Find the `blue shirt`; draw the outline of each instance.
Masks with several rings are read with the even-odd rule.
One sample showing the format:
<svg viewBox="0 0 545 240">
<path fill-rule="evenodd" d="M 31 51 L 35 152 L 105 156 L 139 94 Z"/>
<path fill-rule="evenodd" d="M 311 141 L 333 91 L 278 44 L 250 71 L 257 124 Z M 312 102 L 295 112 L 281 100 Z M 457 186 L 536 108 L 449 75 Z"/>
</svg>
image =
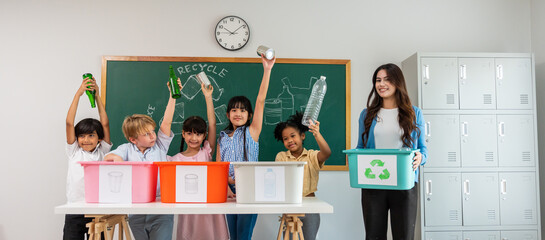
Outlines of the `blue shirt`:
<svg viewBox="0 0 545 240">
<path fill-rule="evenodd" d="M 250 161 L 254 162 L 258 161 L 259 149 L 259 142 L 254 141 L 247 126 L 246 126 L 236 128 L 231 138 L 227 135 L 233 131 L 229 130 L 220 132 L 219 143 L 220 149 L 220 153 L 221 161 L 226 162 L 237 162 Z M 229 165 L 229 176 L 235 179 L 234 174 L 234 170 L 233 165 Z M 244 154 L 244 147 L 246 147 L 246 159 L 245 161 Z M 245 141 L 244 140 L 244 131 L 246 132 Z"/>
<path fill-rule="evenodd" d="M 163 132 L 159 130 L 157 135 L 157 139 L 155 145 L 147 149 L 142 153 L 135 144 L 131 143 L 126 143 L 119 146 L 114 150 L 108 153 L 108 154 L 112 153 L 121 157 L 125 161 L 133 161 L 152 162 L 167 161 L 166 157 L 168 152 L 169 146 L 174 136 L 173 132 L 171 130 L 170 136 L 166 136 Z"/>
<path fill-rule="evenodd" d="M 416 126 L 419 130 L 420 134 L 415 130 L 410 134 L 413 140 L 413 144 L 412 149 L 420 149 L 422 156 L 421 166 L 425 164 L 427 159 L 427 148 L 425 143 L 425 139 L 424 120 L 422 112 L 417 106 L 412 106 L 415 112 L 416 120 Z M 376 117 L 374 118 L 370 128 L 366 145 L 367 146 L 363 146 L 363 142 L 362 135 L 365 129 L 364 121 L 367 113 L 367 109 L 364 109 L 360 115 L 359 122 L 359 126 L 358 143 L 357 148 L 360 149 L 366 148 L 369 149 L 375 149 L 374 129 L 376 125 Z M 418 182 L 418 178 L 419 168 L 415 172 L 415 182 Z"/>
</svg>

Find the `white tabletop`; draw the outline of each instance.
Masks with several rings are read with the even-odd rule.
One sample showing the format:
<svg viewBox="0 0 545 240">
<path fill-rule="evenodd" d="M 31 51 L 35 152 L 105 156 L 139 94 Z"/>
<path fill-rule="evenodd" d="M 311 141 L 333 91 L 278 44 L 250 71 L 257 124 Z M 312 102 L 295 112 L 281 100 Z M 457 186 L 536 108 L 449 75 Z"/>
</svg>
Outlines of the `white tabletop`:
<svg viewBox="0 0 545 240">
<path fill-rule="evenodd" d="M 79 202 L 75 203 L 69 203 L 55 207 L 55 214 L 271 214 L 294 213 L 333 213 L 333 206 L 315 197 L 305 197 L 301 204 L 237 204 L 235 200 L 229 200 L 224 203 L 163 203 L 159 202 L 132 204 L 107 204 Z"/>
</svg>

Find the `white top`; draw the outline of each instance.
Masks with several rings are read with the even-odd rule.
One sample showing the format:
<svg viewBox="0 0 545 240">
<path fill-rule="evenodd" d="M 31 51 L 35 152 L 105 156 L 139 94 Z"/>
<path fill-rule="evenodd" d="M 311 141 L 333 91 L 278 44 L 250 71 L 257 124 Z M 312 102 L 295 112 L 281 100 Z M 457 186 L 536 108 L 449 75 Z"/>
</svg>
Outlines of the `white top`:
<svg viewBox="0 0 545 240">
<path fill-rule="evenodd" d="M 78 144 L 77 139 L 74 143 L 66 145 L 66 152 L 68 156 L 68 168 L 67 179 L 66 194 L 68 202 L 75 202 L 84 200 L 84 170 L 82 166 L 77 162 L 81 161 L 102 161 L 106 153 L 110 151 L 112 144 L 109 144 L 104 141 L 100 141 L 96 147 L 93 152 L 88 152 L 82 149 Z"/>
<path fill-rule="evenodd" d="M 377 122 L 374 130 L 375 144 L 375 149 L 399 149 L 403 147 L 402 137 L 403 131 L 399 125 L 398 114 L 398 108 L 391 109 L 387 109 L 381 108 L 377 115 Z"/>
<path fill-rule="evenodd" d="M 301 204 L 276 204 L 270 203 L 266 204 L 262 203 L 252 204 L 238 204 L 233 198 L 224 203 L 166 203 L 156 202 L 148 203 L 126 204 L 87 203 L 83 202 L 71 203 L 55 207 L 55 214 L 275 214 L 284 213 L 288 214 L 303 213 L 333 213 L 333 206 L 315 197 L 304 197 Z"/>
</svg>

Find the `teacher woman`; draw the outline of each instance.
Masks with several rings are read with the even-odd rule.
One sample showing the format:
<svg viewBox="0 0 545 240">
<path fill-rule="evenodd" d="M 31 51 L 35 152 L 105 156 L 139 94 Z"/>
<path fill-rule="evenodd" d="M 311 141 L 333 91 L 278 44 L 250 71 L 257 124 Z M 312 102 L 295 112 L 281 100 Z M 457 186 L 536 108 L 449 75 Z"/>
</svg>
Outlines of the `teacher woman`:
<svg viewBox="0 0 545 240">
<path fill-rule="evenodd" d="M 420 149 L 415 156 L 412 164 L 415 171 L 415 183 L 418 182 L 418 167 L 425 164 L 427 157 L 427 150 L 424 137 L 424 119 L 420 109 L 412 105 L 407 92 L 405 80 L 402 71 L 397 65 L 389 63 L 378 67 L 373 74 L 373 88 L 368 96 L 367 107 L 361 112 L 359 120 L 359 138 L 357 148 L 374 149 L 396 149 L 405 148 Z M 418 192 L 416 183 L 414 187 L 408 190 L 396 190 L 362 189 L 362 208 L 366 237 L 366 239 L 387 240 L 388 216 L 388 211 L 390 211 L 391 218 L 392 236 L 394 240 L 405 240 L 414 238 L 414 232 L 417 207 Z"/>
</svg>

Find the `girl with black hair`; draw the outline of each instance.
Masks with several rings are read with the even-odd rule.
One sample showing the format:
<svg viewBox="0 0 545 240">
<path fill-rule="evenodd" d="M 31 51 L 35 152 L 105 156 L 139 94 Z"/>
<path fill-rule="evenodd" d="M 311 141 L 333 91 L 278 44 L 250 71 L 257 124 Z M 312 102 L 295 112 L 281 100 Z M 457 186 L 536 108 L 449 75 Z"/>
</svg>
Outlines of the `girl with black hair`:
<svg viewBox="0 0 545 240">
<path fill-rule="evenodd" d="M 268 60 L 262 56 L 262 62 L 264 70 L 262 81 L 256 101 L 255 110 L 255 114 L 248 98 L 241 96 L 231 98 L 227 107 L 227 117 L 229 120 L 229 125 L 225 130 L 220 133 L 216 161 L 238 162 L 245 161 L 257 161 L 259 152 L 259 136 L 262 130 L 264 106 L 268 88 L 271 71 L 276 59 Z M 257 220 L 257 214 L 226 214 L 231 240 L 250 240 Z M 233 166 L 230 164 L 228 181 L 229 185 L 228 192 L 228 197 L 234 197 L 236 192 L 235 187 L 235 179 Z"/>
<path fill-rule="evenodd" d="M 216 143 L 216 122 L 212 96 L 213 88 L 210 84 L 207 88 L 201 83 L 201 89 L 205 98 L 207 108 L 208 128 L 204 119 L 199 116 L 193 116 L 189 117 L 183 122 L 182 131 L 182 138 L 180 146 L 180 153 L 171 157 L 167 155 L 167 161 L 183 161 L 202 162 L 211 161 Z M 226 222 L 225 215 L 221 214 L 217 214 L 207 215 L 204 214 L 200 215 L 178 215 L 177 240 L 187 240 L 208 239 L 227 240 L 229 239 Z M 184 144 L 187 144 L 187 148 L 184 150 Z"/>
<path fill-rule="evenodd" d="M 314 197 L 317 190 L 317 186 L 319 178 L 319 172 L 322 167 L 331 154 L 330 147 L 319 131 L 320 121 L 311 122 L 308 128 L 302 124 L 303 113 L 299 112 L 293 115 L 285 122 L 278 123 L 274 132 L 275 137 L 278 141 L 282 141 L 284 145 L 288 150 L 284 152 L 279 152 L 276 157 L 275 161 L 291 161 L 308 162 L 304 167 L 303 197 Z M 320 223 L 320 214 L 306 214 L 301 219 L 303 223 L 303 235 L 306 240 L 315 240 Z M 308 150 L 302 146 L 306 136 L 305 131 L 311 131 L 318 144 L 320 150 Z"/>
</svg>

